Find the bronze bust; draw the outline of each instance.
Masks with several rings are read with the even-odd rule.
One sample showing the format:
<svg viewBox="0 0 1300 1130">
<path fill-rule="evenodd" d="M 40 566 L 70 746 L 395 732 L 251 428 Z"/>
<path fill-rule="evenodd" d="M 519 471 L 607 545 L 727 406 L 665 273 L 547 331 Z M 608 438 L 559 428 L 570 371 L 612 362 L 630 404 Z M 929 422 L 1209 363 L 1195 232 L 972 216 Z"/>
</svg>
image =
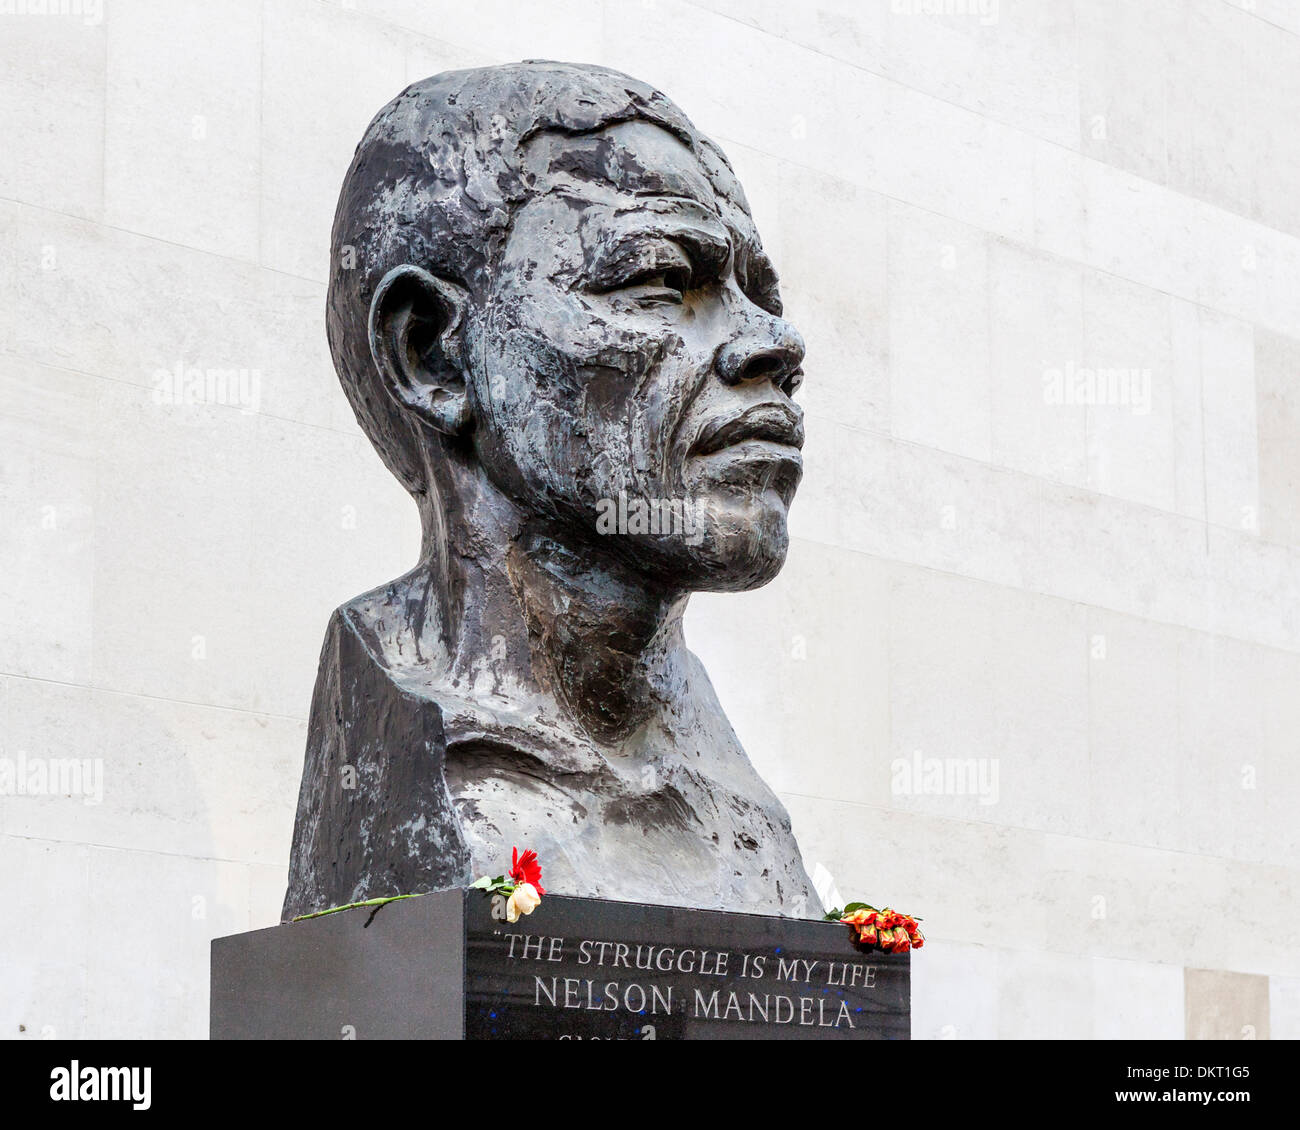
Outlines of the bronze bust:
<svg viewBox="0 0 1300 1130">
<path fill-rule="evenodd" d="M 791 399 L 801 379 L 802 339 L 783 318 L 776 277 L 726 157 L 657 89 L 602 67 L 534 61 L 437 75 L 408 88 L 378 114 L 361 141 L 343 186 L 334 227 L 327 330 L 338 373 L 364 431 L 420 507 L 422 556 L 414 570 L 335 611 L 319 662 L 284 917 L 361 899 L 455 886 L 501 870 L 513 844 L 540 852 L 548 888 L 558 893 L 789 915 L 816 915 L 818 905 L 782 804 L 750 765 L 697 658 L 685 647 L 681 620 L 691 591 L 751 590 L 776 576 L 788 550 L 787 511 L 801 476 L 802 415 Z"/>
</svg>

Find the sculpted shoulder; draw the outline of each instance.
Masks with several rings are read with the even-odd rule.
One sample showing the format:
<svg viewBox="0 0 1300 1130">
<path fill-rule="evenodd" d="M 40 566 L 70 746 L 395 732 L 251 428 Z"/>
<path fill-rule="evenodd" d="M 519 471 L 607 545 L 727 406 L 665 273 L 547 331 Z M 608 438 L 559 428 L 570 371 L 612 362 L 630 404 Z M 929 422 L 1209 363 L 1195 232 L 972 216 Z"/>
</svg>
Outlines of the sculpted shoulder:
<svg viewBox="0 0 1300 1130">
<path fill-rule="evenodd" d="M 432 580 L 427 570 L 418 567 L 404 575 L 347 601 L 335 610 L 332 619 L 348 629 L 363 643 L 373 660 L 387 671 L 395 672 L 418 667 L 426 679 L 447 668 L 447 656 L 435 624 L 430 623 L 432 591 Z"/>
</svg>

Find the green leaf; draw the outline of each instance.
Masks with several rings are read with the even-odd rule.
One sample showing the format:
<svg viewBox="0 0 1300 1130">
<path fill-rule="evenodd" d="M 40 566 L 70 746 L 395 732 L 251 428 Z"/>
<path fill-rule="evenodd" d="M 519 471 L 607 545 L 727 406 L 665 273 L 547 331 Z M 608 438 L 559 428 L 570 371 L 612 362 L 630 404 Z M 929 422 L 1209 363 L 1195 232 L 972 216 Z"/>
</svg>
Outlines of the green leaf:
<svg viewBox="0 0 1300 1130">
<path fill-rule="evenodd" d="M 481 889 L 486 890 L 490 888 L 492 880 L 485 876 L 479 878 L 470 885 L 469 889 Z"/>
</svg>

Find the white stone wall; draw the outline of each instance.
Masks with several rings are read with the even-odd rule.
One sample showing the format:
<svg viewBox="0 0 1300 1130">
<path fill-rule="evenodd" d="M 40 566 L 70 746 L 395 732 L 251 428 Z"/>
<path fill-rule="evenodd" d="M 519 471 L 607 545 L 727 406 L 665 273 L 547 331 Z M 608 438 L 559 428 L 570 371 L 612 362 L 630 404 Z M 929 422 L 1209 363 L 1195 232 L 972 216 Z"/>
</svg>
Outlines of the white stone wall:
<svg viewBox="0 0 1300 1130">
<path fill-rule="evenodd" d="M 660 85 L 732 156 L 784 281 L 788 309 L 809 342 L 807 475 L 793 514 L 794 549 L 782 577 L 757 594 L 696 599 L 687 627 L 748 750 L 788 803 L 804 848 L 846 895 L 886 901 L 923 917 L 930 944 L 913 963 L 916 1037 L 1300 1035 L 1300 1 L 1229 0 L 476 0 L 47 0 L 12 0 L 0 16 L 0 757 L 102 761 L 102 803 L 68 795 L 0 796 L 0 1036 L 204 1036 L 209 939 L 277 921 L 316 658 L 329 611 L 415 561 L 416 511 L 360 434 L 333 376 L 322 323 L 334 194 L 369 117 L 409 81 L 445 69 L 535 56 L 608 63 Z M 1100 368 L 1147 373 L 1150 408 L 1051 401 L 1050 374 Z M 997 795 L 907 792 L 896 762 L 974 758 Z M 158 370 L 245 370 L 215 403 L 158 403 Z"/>
</svg>

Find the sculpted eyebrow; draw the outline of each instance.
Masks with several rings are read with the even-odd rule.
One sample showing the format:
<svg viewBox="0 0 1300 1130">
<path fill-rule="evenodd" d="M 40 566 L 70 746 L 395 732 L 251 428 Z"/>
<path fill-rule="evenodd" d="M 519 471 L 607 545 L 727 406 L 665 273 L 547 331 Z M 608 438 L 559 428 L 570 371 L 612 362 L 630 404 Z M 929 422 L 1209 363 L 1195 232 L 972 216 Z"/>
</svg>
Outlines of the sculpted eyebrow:
<svg viewBox="0 0 1300 1130">
<path fill-rule="evenodd" d="M 698 222 L 685 216 L 641 211 L 624 217 L 624 223 L 607 226 L 588 244 L 587 269 L 598 279 L 617 267 L 626 256 L 646 240 L 663 239 L 678 243 L 685 248 L 695 268 L 705 272 L 719 271 L 731 255 L 732 246 L 721 223 Z"/>
</svg>

